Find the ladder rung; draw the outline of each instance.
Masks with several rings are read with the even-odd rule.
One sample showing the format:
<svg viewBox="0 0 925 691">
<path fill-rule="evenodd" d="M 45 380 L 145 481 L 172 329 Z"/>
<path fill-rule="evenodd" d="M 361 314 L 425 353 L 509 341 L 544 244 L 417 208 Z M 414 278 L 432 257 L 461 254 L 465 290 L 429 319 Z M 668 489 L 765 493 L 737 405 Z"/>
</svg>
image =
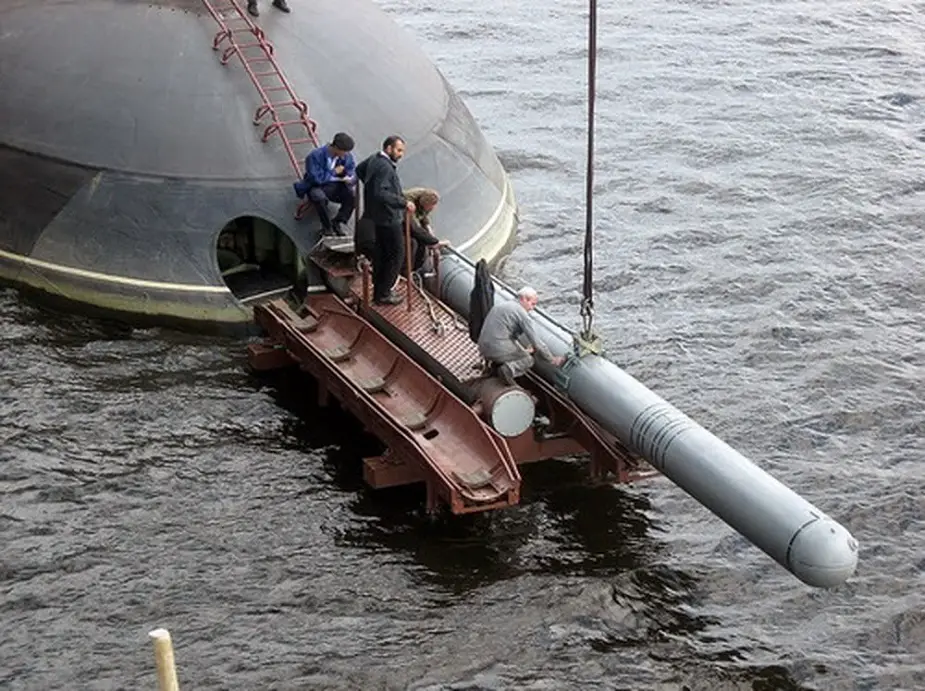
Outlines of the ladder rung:
<svg viewBox="0 0 925 691">
<path fill-rule="evenodd" d="M 305 125 L 304 121 L 300 120 L 290 120 L 286 121 L 282 121 L 273 123 L 280 126 L 286 126 L 300 124 Z"/>
<path fill-rule="evenodd" d="M 289 90 L 287 86 L 275 86 L 273 87 L 262 87 L 265 92 L 273 92 L 285 90 Z"/>
<path fill-rule="evenodd" d="M 310 333 L 316 331 L 318 327 L 318 321 L 309 315 L 307 315 L 301 318 L 297 318 L 297 315 L 292 315 L 295 317 L 292 321 L 295 328 L 302 333 Z"/>
<path fill-rule="evenodd" d="M 471 489 L 478 489 L 491 484 L 492 478 L 490 471 L 483 468 L 479 468 L 470 472 L 454 471 L 453 476 L 462 484 Z"/>
<path fill-rule="evenodd" d="M 235 46 L 239 49 L 238 52 L 246 62 L 252 61 L 267 60 L 272 59 L 272 53 L 267 53 L 267 51 L 260 51 L 258 55 L 248 54 L 245 49 L 240 46 Z"/>
<path fill-rule="evenodd" d="M 272 76 L 283 77 L 277 69 L 272 71 L 262 72 L 255 72 L 253 76 L 257 77 Z"/>
<path fill-rule="evenodd" d="M 289 139 L 290 145 L 296 145 L 306 143 L 310 143 L 314 144 L 316 142 L 311 138 L 308 137 L 304 138 Z"/>
</svg>

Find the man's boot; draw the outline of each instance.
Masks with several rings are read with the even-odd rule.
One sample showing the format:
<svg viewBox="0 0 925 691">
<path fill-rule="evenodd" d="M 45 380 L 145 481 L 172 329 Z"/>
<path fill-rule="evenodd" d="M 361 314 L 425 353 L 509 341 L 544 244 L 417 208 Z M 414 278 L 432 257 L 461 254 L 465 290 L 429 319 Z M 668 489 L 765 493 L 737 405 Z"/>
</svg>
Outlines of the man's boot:
<svg viewBox="0 0 925 691">
<path fill-rule="evenodd" d="M 285 13 L 289 13 L 290 9 L 288 5 L 286 0 L 273 0 L 272 5 L 279 10 Z"/>
<path fill-rule="evenodd" d="M 247 6 L 247 10 L 250 15 L 254 17 L 259 17 L 259 10 L 257 4 L 257 0 L 248 0 Z"/>
<path fill-rule="evenodd" d="M 509 363 L 503 363 L 498 368 L 498 375 L 504 382 L 510 386 L 517 386 L 514 375 L 513 369 Z"/>
</svg>

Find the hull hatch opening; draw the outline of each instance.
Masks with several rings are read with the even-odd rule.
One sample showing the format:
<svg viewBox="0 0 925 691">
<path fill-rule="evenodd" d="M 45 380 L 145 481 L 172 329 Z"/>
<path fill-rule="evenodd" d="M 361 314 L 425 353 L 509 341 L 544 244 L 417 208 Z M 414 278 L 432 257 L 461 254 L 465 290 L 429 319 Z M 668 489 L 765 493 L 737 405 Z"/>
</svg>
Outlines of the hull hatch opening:
<svg viewBox="0 0 925 691">
<path fill-rule="evenodd" d="M 247 305 L 279 297 L 304 284 L 305 266 L 292 240 L 274 224 L 262 218 L 250 216 L 243 216 L 232 220 L 218 234 L 216 246 L 216 261 L 224 282 L 237 299 Z"/>
</svg>

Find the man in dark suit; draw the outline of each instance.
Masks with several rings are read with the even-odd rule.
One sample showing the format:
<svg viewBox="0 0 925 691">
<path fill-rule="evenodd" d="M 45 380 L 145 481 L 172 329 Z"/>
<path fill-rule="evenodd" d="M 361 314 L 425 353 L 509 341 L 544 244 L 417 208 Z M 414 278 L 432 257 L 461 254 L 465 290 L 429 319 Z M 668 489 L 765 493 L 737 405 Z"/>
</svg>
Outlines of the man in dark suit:
<svg viewBox="0 0 925 691">
<path fill-rule="evenodd" d="M 399 275 L 404 254 L 403 226 L 406 213 L 414 213 L 415 205 L 405 199 L 395 166 L 405 153 L 405 142 L 400 136 L 392 135 L 384 140 L 382 150 L 368 157 L 357 166 L 357 175 L 363 182 L 364 218 L 372 221 L 375 226 L 375 238 L 372 252 L 373 278 L 373 299 L 376 304 L 398 304 L 403 299 L 391 290 Z"/>
</svg>

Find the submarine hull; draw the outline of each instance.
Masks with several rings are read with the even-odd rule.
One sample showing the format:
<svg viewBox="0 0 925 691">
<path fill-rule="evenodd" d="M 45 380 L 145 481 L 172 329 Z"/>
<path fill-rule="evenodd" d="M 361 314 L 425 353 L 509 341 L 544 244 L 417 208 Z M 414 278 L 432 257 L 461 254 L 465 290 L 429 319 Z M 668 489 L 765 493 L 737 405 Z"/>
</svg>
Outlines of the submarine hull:
<svg viewBox="0 0 925 691">
<path fill-rule="evenodd" d="M 584 412 L 747 539 L 809 586 L 828 588 L 841 584 L 856 571 L 859 546 L 849 531 L 605 358 L 591 354 L 569 359 L 559 371 L 547 363 L 537 362 L 536 369 L 545 380 L 558 386 Z M 474 265 L 462 255 L 447 251 L 441 261 L 440 298 L 461 314 L 468 315 L 470 292 L 474 284 Z M 534 315 L 538 334 L 555 355 L 572 353 L 572 334 L 538 310 Z M 495 279 L 495 301 L 516 299 L 514 290 Z"/>
<path fill-rule="evenodd" d="M 291 188 L 297 176 L 278 137 L 261 142 L 262 128 L 252 124 L 261 97 L 236 59 L 223 66 L 211 43 L 220 27 L 199 0 L 85 0 L 81 2 L 41 0 L 0 7 L 0 86 L 5 96 L 0 102 L 0 279 L 70 304 L 143 322 L 250 328 L 253 311 L 229 290 L 218 265 L 216 244 L 224 226 L 235 219 L 249 216 L 273 225 L 305 256 L 318 240 L 321 226 L 312 210 L 301 221 L 294 218 L 299 201 Z M 442 192 L 433 222 L 439 233 L 474 257 L 496 258 L 509 245 L 516 223 L 516 208 L 507 174 L 467 108 L 413 39 L 369 0 L 322 0 L 295 6 L 291 14 L 267 11 L 257 21 L 274 47 L 274 55 L 295 91 L 308 105 L 322 143 L 341 130 L 354 136 L 358 158 L 375 152 L 388 134 L 401 134 L 409 151 L 398 168 L 405 186 L 427 185 Z M 300 162 L 312 146 L 300 144 L 295 150 Z"/>
</svg>

